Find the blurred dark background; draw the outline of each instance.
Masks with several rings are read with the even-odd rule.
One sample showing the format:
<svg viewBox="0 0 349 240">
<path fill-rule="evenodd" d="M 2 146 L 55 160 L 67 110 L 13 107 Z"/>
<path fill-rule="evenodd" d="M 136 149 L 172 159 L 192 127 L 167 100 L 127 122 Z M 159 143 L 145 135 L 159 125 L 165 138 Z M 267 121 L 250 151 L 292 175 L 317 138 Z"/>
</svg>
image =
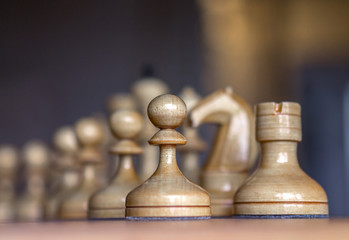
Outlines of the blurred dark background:
<svg viewBox="0 0 349 240">
<path fill-rule="evenodd" d="M 200 0 L 196 1 L 174 0 L 167 1 L 155 0 L 129 0 L 125 1 L 6 1 L 1 3 L 0 21 L 0 62 L 0 143 L 10 143 L 21 147 L 28 139 L 37 138 L 50 142 L 53 131 L 62 125 L 71 124 L 80 117 L 104 111 L 107 97 L 113 93 L 130 91 L 131 83 L 140 78 L 142 65 L 150 64 L 154 67 L 155 75 L 165 81 L 174 93 L 178 93 L 185 85 L 192 85 L 202 96 L 227 85 L 232 85 L 235 92 L 252 104 L 263 101 L 274 101 L 291 100 L 301 102 L 303 118 L 303 142 L 300 146 L 300 165 L 326 189 L 330 204 L 330 213 L 334 216 L 349 216 L 349 184 L 349 101 L 349 3 L 345 1 L 284 1 Z"/>
</svg>

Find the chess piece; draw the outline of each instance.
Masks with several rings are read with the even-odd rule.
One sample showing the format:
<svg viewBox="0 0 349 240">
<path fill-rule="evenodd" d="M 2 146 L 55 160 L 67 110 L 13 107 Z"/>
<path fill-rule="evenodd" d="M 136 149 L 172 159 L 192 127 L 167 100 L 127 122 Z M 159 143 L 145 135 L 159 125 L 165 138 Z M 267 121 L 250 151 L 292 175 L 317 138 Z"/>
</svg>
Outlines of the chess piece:
<svg viewBox="0 0 349 240">
<path fill-rule="evenodd" d="M 76 156 L 78 148 L 78 145 L 75 133 L 73 128 L 69 126 L 65 126 L 58 129 L 55 133 L 53 138 L 53 142 L 56 150 L 55 167 L 59 173 L 59 177 L 56 184 L 54 184 L 50 192 L 52 193 L 48 197 L 45 202 L 45 219 L 49 220 L 58 219 L 58 211 L 59 205 L 62 200 L 66 196 L 74 189 L 76 188 L 79 183 L 80 177 L 79 168 L 76 161 Z"/>
<path fill-rule="evenodd" d="M 190 112 L 188 117 L 192 126 L 197 127 L 204 123 L 211 123 L 219 126 L 213 145 L 202 169 L 200 185 L 210 193 L 211 197 L 211 206 L 212 216 L 229 216 L 233 214 L 233 201 L 235 192 L 247 178 L 249 176 L 249 172 L 256 160 L 257 148 L 254 137 L 254 119 L 251 108 L 240 98 L 236 95 L 230 87 L 217 91 L 200 101 Z"/>
<path fill-rule="evenodd" d="M 137 108 L 137 104 L 136 100 L 131 94 L 125 93 L 118 93 L 109 97 L 107 103 L 107 109 L 110 115 L 111 114 L 118 110 L 124 109 L 131 110 L 136 110 Z"/>
<path fill-rule="evenodd" d="M 143 121 L 141 115 L 136 112 L 129 110 L 119 110 L 114 112 L 110 118 L 110 125 L 113 132 L 117 139 L 119 139 L 115 146 L 110 149 L 110 154 L 119 154 L 120 163 L 118 168 L 108 186 L 100 191 L 96 192 L 90 199 L 89 204 L 89 218 L 96 219 L 125 218 L 125 201 L 127 194 L 141 183 L 134 169 L 132 159 L 132 155 L 140 154 L 142 150 L 132 139 L 136 137 L 142 129 Z"/>
<path fill-rule="evenodd" d="M 76 136 L 81 146 L 78 153 L 78 160 L 82 166 L 82 172 L 81 181 L 78 187 L 62 200 L 59 209 L 59 217 L 62 219 L 87 219 L 88 207 L 88 201 L 91 195 L 102 187 L 102 183 L 98 176 L 98 172 L 97 165 L 103 163 L 103 159 L 100 150 L 103 139 L 103 131 L 98 121 L 93 118 L 83 118 L 78 121 L 75 127 Z"/>
<path fill-rule="evenodd" d="M 144 181 L 150 177 L 154 172 L 158 164 L 157 160 L 158 158 L 158 153 L 156 147 L 149 145 L 147 141 L 157 130 L 151 123 L 147 117 L 147 109 L 148 105 L 152 99 L 159 95 L 164 94 L 170 92 L 166 84 L 158 79 L 150 77 L 146 77 L 148 78 L 143 78 L 136 82 L 132 87 L 132 92 L 136 99 L 140 110 L 145 120 L 143 129 L 139 136 L 139 140 L 142 146 L 143 152 L 141 156 L 139 178 L 140 176 L 141 181 Z"/>
<path fill-rule="evenodd" d="M 126 199 L 126 217 L 131 220 L 152 219 L 205 219 L 210 218 L 210 198 L 208 193 L 203 189 L 197 185 L 191 182 L 182 174 L 177 165 L 176 158 L 176 145 L 186 144 L 186 138 L 173 129 L 179 127 L 186 117 L 186 107 L 184 102 L 176 96 L 167 94 L 156 97 L 150 102 L 148 109 L 148 115 L 151 122 L 160 129 L 148 142 L 153 145 L 159 145 L 160 151 L 160 159 L 158 167 L 153 175 L 144 183 L 129 193 Z"/>
<path fill-rule="evenodd" d="M 23 148 L 23 157 L 25 166 L 25 176 L 24 183 L 25 187 L 23 195 L 19 197 L 17 204 L 17 209 L 16 216 L 17 220 L 22 221 L 37 221 L 42 220 L 44 213 L 44 204 L 46 192 L 46 188 L 48 176 L 48 168 L 50 161 L 50 151 L 48 148 L 43 142 L 35 140 L 30 140 Z"/>
<path fill-rule="evenodd" d="M 126 93 L 116 93 L 108 98 L 107 103 L 107 108 L 109 115 L 118 110 L 137 110 L 138 106 L 137 107 L 137 102 L 135 98 L 132 94 Z M 113 155 L 109 157 L 111 158 L 110 165 L 111 174 L 114 174 L 118 167 L 119 161 L 118 155 Z M 108 149 L 116 144 L 116 138 L 112 138 Z M 111 136 L 111 132 L 108 128 L 110 134 Z"/>
<path fill-rule="evenodd" d="M 199 136 L 197 128 L 193 128 L 188 126 L 188 121 L 184 121 L 183 126 L 182 124 L 183 134 L 187 140 L 187 144 L 176 147 L 181 154 L 181 168 L 183 173 L 188 179 L 197 184 L 201 183 L 200 182 L 200 170 L 201 172 L 199 153 L 204 151 L 206 148 L 206 144 Z M 193 107 L 201 100 L 201 97 L 196 93 L 194 89 L 190 87 L 186 87 L 179 96 L 185 103 L 187 107 L 189 113 Z"/>
<path fill-rule="evenodd" d="M 15 220 L 15 203 L 14 205 L 15 200 L 16 182 L 16 177 L 18 170 L 19 163 L 18 150 L 14 146 L 8 145 L 2 145 L 0 148 L 0 222 L 10 222 Z"/>
<path fill-rule="evenodd" d="M 319 184 L 309 177 L 306 173 L 302 171 L 298 164 L 297 153 L 297 144 L 302 140 L 301 119 L 301 109 L 299 104 L 291 102 L 274 103 L 273 102 L 262 103 L 257 105 L 256 136 L 261 146 L 261 160 L 260 165 L 255 173 L 237 192 L 235 196 L 235 214 L 265 217 L 275 216 L 280 217 L 322 217 L 328 215 L 328 206 L 326 193 Z"/>
</svg>

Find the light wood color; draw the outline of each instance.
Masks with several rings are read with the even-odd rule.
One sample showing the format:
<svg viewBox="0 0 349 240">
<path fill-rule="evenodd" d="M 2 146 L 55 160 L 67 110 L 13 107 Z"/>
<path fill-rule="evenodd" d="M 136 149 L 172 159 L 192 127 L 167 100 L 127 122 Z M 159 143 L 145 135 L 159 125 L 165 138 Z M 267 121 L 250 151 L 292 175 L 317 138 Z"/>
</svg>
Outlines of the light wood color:
<svg viewBox="0 0 349 240">
<path fill-rule="evenodd" d="M 210 193 L 211 197 L 211 210 L 213 216 L 229 216 L 233 214 L 233 203 L 234 195 L 236 191 L 246 179 L 249 175 L 249 171 L 256 161 L 257 147 L 254 137 L 254 119 L 250 106 L 247 104 L 233 92 L 232 88 L 228 87 L 217 91 L 202 100 L 190 111 L 189 116 L 190 123 L 194 127 L 198 127 L 202 124 L 207 123 L 215 124 L 219 126 L 213 145 L 210 150 L 209 155 L 202 170 L 200 185 Z"/>
<path fill-rule="evenodd" d="M 18 198 L 16 205 L 17 210 L 16 213 L 16 219 L 19 221 L 38 221 L 42 219 L 44 214 L 44 203 L 46 195 L 46 187 L 48 167 L 50 162 L 50 151 L 47 146 L 43 142 L 36 140 L 31 140 L 24 145 L 22 153 L 24 162 L 25 172 L 24 184 L 25 186 L 24 191 Z"/>
<path fill-rule="evenodd" d="M 125 201 L 127 194 L 141 183 L 134 169 L 132 159 L 132 155 L 141 154 L 142 150 L 133 140 L 141 131 L 143 124 L 143 120 L 140 114 L 134 111 L 128 110 L 117 110 L 110 116 L 110 125 L 115 137 L 120 140 L 110 149 L 110 154 L 119 155 L 120 162 L 118 170 L 114 174 L 108 186 L 92 195 L 89 201 L 89 218 L 97 219 L 125 218 Z"/>
<path fill-rule="evenodd" d="M 200 180 L 200 175 L 201 169 L 200 162 L 200 158 L 199 154 L 207 148 L 206 144 L 199 135 L 197 128 L 189 127 L 188 121 L 184 121 L 182 126 L 183 134 L 187 140 L 187 144 L 183 145 L 179 145 L 177 148 L 181 155 L 181 169 L 184 175 L 190 180 L 196 184 L 199 184 Z M 185 103 L 187 107 L 188 113 L 202 98 L 194 91 L 196 90 L 190 87 L 185 87 L 182 91 L 179 96 Z"/>
<path fill-rule="evenodd" d="M 16 183 L 16 179 L 18 171 L 19 161 L 19 155 L 18 150 L 15 146 L 9 145 L 1 145 L 0 148 L 0 222 L 10 222 L 15 220 L 15 203 Z"/>
<path fill-rule="evenodd" d="M 131 110 L 136 110 L 137 108 L 137 102 L 135 98 L 132 94 L 126 93 L 116 93 L 108 98 L 107 103 L 107 108 L 108 112 L 110 115 L 114 112 L 118 110 L 124 109 Z"/>
<path fill-rule="evenodd" d="M 320 185 L 303 172 L 298 164 L 297 153 L 297 144 L 302 140 L 301 119 L 301 108 L 299 104 L 291 102 L 274 103 L 273 102 L 262 103 L 257 105 L 256 136 L 261 145 L 262 152 L 260 165 L 256 173 L 237 192 L 235 198 L 235 214 L 240 215 L 328 215 L 327 195 Z"/>
<path fill-rule="evenodd" d="M 55 133 L 53 137 L 53 143 L 56 151 L 55 158 L 55 167 L 59 173 L 59 176 L 55 183 L 51 187 L 49 195 L 45 202 L 45 216 L 44 216 L 46 220 L 53 220 L 58 218 L 58 210 L 60 202 L 74 189 L 78 186 L 80 179 L 80 168 L 77 163 L 77 158 L 78 144 L 76 136 L 73 127 L 69 126 L 65 126 L 58 129 Z"/>
<path fill-rule="evenodd" d="M 75 126 L 75 130 L 78 141 L 81 145 L 78 155 L 78 160 L 82 167 L 82 177 L 81 181 L 76 189 L 72 190 L 71 194 L 65 197 L 59 207 L 59 218 L 64 219 L 87 219 L 88 207 L 88 201 L 91 195 L 103 186 L 103 182 L 98 177 L 98 165 L 103 163 L 104 160 L 101 154 L 100 149 L 103 139 L 103 131 L 98 121 L 93 118 L 84 118 L 79 120 Z"/>
<path fill-rule="evenodd" d="M 132 92 L 135 97 L 136 98 L 139 110 L 143 115 L 145 120 L 143 129 L 139 136 L 139 140 L 141 144 L 143 150 L 143 154 L 141 155 L 139 176 L 142 182 L 150 177 L 154 172 L 158 164 L 158 152 L 156 147 L 149 145 L 147 141 L 153 136 L 157 130 L 151 123 L 147 117 L 147 109 L 148 105 L 152 99 L 159 95 L 164 94 L 169 92 L 169 89 L 167 85 L 159 79 L 151 77 L 145 77 L 147 78 L 142 78 L 134 83 L 132 87 Z"/>
<path fill-rule="evenodd" d="M 153 145 L 159 145 L 160 151 L 160 161 L 157 169 L 153 175 L 144 183 L 129 193 L 126 200 L 126 216 L 131 219 L 138 218 L 157 218 L 190 217 L 199 217 L 206 218 L 210 217 L 210 199 L 209 195 L 205 190 L 188 180 L 181 172 L 178 167 L 176 160 L 176 145 L 186 144 L 186 138 L 173 129 L 180 126 L 184 120 L 187 112 L 185 104 L 179 97 L 168 94 L 155 97 L 148 106 L 148 115 L 151 122 L 160 129 L 148 142 Z"/>
<path fill-rule="evenodd" d="M 284 220 L 268 219 L 261 220 L 245 219 L 213 219 L 206 221 L 109 221 L 95 221 L 36 223 L 0 224 L 1 238 L 8 240 L 47 240 L 76 239 L 93 240 L 97 239 L 104 240 L 126 239 L 153 240 L 179 240 L 191 240 L 195 239 L 206 240 L 218 239 L 223 240 L 240 239 L 253 240 L 257 239 L 264 240 L 278 239 L 289 240 L 308 240 L 312 239 L 323 240 L 333 239 L 340 240 L 344 240 L 348 239 L 349 231 L 349 219 L 288 219 Z"/>
</svg>

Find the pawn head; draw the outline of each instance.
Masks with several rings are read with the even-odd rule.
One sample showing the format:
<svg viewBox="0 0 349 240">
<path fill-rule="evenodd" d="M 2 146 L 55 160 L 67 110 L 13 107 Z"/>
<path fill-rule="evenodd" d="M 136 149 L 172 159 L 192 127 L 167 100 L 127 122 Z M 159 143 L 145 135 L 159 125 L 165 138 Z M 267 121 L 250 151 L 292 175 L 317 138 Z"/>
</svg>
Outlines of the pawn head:
<svg viewBox="0 0 349 240">
<path fill-rule="evenodd" d="M 79 120 L 78 121 L 75 126 L 75 130 L 78 141 L 83 145 L 98 145 L 102 143 L 103 139 L 103 131 L 102 127 L 99 123 L 98 121 L 93 118 L 83 118 Z"/>
<path fill-rule="evenodd" d="M 24 145 L 23 150 L 23 154 L 24 160 L 28 167 L 35 167 L 33 168 L 40 167 L 44 167 L 48 165 L 50 157 L 50 153 L 49 149 L 46 144 L 38 140 L 31 140 Z"/>
<path fill-rule="evenodd" d="M 110 125 L 112 130 L 116 137 L 122 139 L 129 138 L 133 138 L 137 136 L 140 132 L 143 126 L 143 120 L 140 114 L 134 111 L 130 110 L 118 110 L 113 113 L 110 118 Z"/>
<path fill-rule="evenodd" d="M 18 151 L 15 146 L 9 145 L 1 145 L 0 148 L 0 169 L 9 169 L 16 168 L 18 164 L 19 160 Z"/>
<path fill-rule="evenodd" d="M 66 126 L 59 128 L 55 133 L 53 137 L 53 141 L 55 148 L 59 151 L 66 153 L 73 153 L 77 151 L 78 147 L 76 136 L 73 128 L 69 126 Z"/>
<path fill-rule="evenodd" d="M 187 113 L 187 109 L 185 104 L 183 100 L 175 95 L 169 94 L 165 94 L 157 97 L 153 99 L 150 103 L 148 107 L 148 116 L 151 122 L 157 127 L 163 129 L 173 129 L 179 127 L 185 119 Z"/>
</svg>

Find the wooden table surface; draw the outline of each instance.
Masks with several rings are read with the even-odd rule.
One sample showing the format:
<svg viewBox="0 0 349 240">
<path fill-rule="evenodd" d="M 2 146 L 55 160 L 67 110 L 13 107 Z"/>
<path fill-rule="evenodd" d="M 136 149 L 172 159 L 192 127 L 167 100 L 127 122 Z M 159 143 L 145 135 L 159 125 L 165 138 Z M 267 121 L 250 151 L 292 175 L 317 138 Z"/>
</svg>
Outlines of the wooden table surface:
<svg viewBox="0 0 349 240">
<path fill-rule="evenodd" d="M 204 221 L 159 221 L 137 222 L 117 220 L 118 221 L 82 221 L 60 222 L 24 223 L 6 223 L 0 224 L 0 239 L 31 239 L 35 240 L 44 239 L 81 239 L 85 240 L 94 239 L 100 240 L 105 239 L 164 239 L 169 240 L 174 239 L 178 240 L 193 239 L 211 239 L 215 240 L 228 239 L 316 239 L 349 239 L 349 219 L 285 219 L 281 220 L 273 219 L 212 219 Z"/>
</svg>

